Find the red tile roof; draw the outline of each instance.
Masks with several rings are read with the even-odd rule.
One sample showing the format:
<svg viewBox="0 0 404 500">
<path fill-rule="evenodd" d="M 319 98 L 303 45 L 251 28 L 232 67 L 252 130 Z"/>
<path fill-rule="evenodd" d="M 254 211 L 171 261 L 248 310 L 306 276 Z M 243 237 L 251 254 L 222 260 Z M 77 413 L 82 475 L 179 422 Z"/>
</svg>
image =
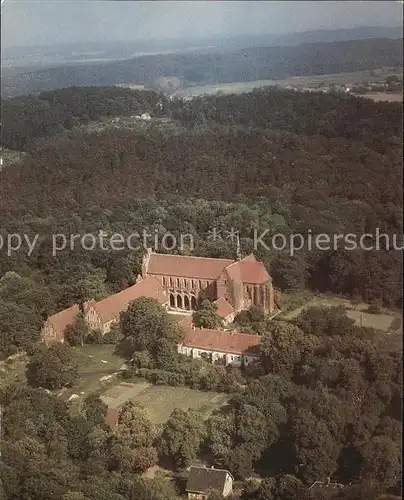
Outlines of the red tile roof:
<svg viewBox="0 0 404 500">
<path fill-rule="evenodd" d="M 53 315 L 47 318 L 47 322 L 51 324 L 53 327 L 58 338 L 62 338 L 64 333 L 65 328 L 69 325 L 73 324 L 76 318 L 77 314 L 79 314 L 80 310 L 78 304 L 71 307 Z"/>
<path fill-rule="evenodd" d="M 254 284 L 261 284 L 265 283 L 271 279 L 266 269 L 264 264 L 256 259 L 253 255 L 250 255 L 241 260 L 234 263 L 226 268 L 226 271 L 231 279 L 237 282 L 240 282 Z"/>
<path fill-rule="evenodd" d="M 198 348 L 210 351 L 214 351 L 232 354 L 248 354 L 258 356 L 260 351 L 260 345 L 261 337 L 257 335 L 253 335 L 241 333 L 234 333 L 218 330 L 203 329 L 188 327 L 189 328 L 184 328 L 185 334 L 182 344 L 187 347 Z"/>
<path fill-rule="evenodd" d="M 183 328 L 188 328 L 192 327 L 193 323 L 193 319 L 192 315 L 188 315 L 179 320 L 178 324 Z"/>
<path fill-rule="evenodd" d="M 209 258 L 189 256 L 172 255 L 151 253 L 147 269 L 147 273 L 157 275 L 165 275 L 199 279 L 217 279 L 225 268 L 234 262 L 234 260 Z"/>
<path fill-rule="evenodd" d="M 118 317 L 121 312 L 126 310 L 130 302 L 142 296 L 153 298 L 164 304 L 168 301 L 167 293 L 157 279 L 151 277 L 147 277 L 149 278 L 143 279 L 134 285 L 118 293 L 108 297 L 94 304 L 94 308 L 99 314 L 103 323 L 108 322 Z"/>
<path fill-rule="evenodd" d="M 213 303 L 217 305 L 217 314 L 222 317 L 225 318 L 234 313 L 234 309 L 232 305 L 223 297 L 222 297 L 218 299 Z"/>
<path fill-rule="evenodd" d="M 118 424 L 120 409 L 119 407 L 117 408 L 108 408 L 106 417 L 105 418 L 106 423 L 112 428 L 116 426 Z"/>
<path fill-rule="evenodd" d="M 154 275 L 164 275 L 200 279 L 217 279 L 225 269 L 231 279 L 237 282 L 256 284 L 263 284 L 271 279 L 263 263 L 257 260 L 254 255 L 250 255 L 239 261 L 235 261 L 230 259 L 222 259 L 175 255 L 151 253 L 147 269 L 147 273 Z"/>
</svg>

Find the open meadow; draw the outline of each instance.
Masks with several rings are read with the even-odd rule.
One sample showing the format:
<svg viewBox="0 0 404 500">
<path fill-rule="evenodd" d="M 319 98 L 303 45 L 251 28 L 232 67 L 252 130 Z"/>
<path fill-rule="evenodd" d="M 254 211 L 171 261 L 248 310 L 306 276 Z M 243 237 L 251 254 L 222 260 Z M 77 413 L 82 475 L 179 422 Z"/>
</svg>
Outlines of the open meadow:
<svg viewBox="0 0 404 500">
<path fill-rule="evenodd" d="M 159 385 L 153 385 L 144 381 L 140 381 L 137 383 L 128 383 L 122 382 L 115 385 L 100 396 L 104 402 L 108 404 L 109 408 L 118 408 L 125 402 L 130 400 L 139 404 L 146 408 L 153 421 L 157 424 L 161 424 L 167 421 L 168 418 L 174 409 L 188 409 L 193 408 L 202 414 L 204 418 L 208 418 L 213 410 L 223 405 L 227 402 L 228 398 L 226 394 L 211 392 L 205 392 L 184 387 L 174 387 Z"/>
<path fill-rule="evenodd" d="M 347 316 L 354 320 L 357 325 L 376 329 L 388 333 L 400 333 L 402 329 L 402 317 L 399 313 L 394 311 L 384 310 L 377 314 L 367 312 L 369 305 L 364 303 L 355 304 L 349 300 L 340 297 L 326 296 L 321 295 L 317 296 L 306 292 L 294 294 L 285 294 L 284 300 L 285 304 L 284 311 L 277 318 L 281 320 L 291 321 L 297 318 L 301 312 L 309 307 L 324 306 L 328 307 L 337 306 L 341 306 L 345 307 Z"/>
<path fill-rule="evenodd" d="M 403 68 L 380 68 L 375 70 L 316 75 L 304 76 L 296 76 L 278 80 L 261 80 L 245 82 L 237 82 L 218 84 L 212 84 L 192 86 L 175 91 L 173 95 L 183 98 L 188 98 L 203 95 L 211 95 L 219 92 L 225 94 L 250 92 L 257 88 L 276 85 L 282 87 L 292 87 L 297 88 L 312 87 L 322 85 L 343 85 L 350 86 L 361 83 L 365 81 L 371 83 L 384 79 L 388 76 L 395 75 L 401 77 Z M 388 100 L 387 95 L 392 100 L 402 100 L 402 94 L 396 94 L 374 93 L 373 95 L 367 94 L 361 97 L 367 97 L 376 100 Z"/>
<path fill-rule="evenodd" d="M 385 92 L 375 92 L 371 93 L 368 93 L 360 96 L 378 102 L 402 102 L 403 100 L 403 93 Z"/>
</svg>

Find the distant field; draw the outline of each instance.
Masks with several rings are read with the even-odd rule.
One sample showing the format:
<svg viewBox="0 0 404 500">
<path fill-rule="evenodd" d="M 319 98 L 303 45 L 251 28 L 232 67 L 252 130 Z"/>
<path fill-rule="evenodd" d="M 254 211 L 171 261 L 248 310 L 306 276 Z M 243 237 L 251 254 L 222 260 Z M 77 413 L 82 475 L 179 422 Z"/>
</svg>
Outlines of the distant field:
<svg viewBox="0 0 404 500">
<path fill-rule="evenodd" d="M 368 93 L 360 96 L 362 97 L 374 100 L 374 101 L 379 102 L 383 101 L 390 102 L 399 102 L 403 101 L 403 94 L 401 93 L 394 93 L 380 92 L 377 92 L 373 93 Z"/>
<path fill-rule="evenodd" d="M 298 87 L 303 86 L 313 86 L 321 84 L 331 84 L 340 85 L 344 84 L 348 86 L 366 81 L 372 83 L 384 79 L 388 76 L 396 75 L 401 79 L 403 68 L 380 68 L 375 70 L 344 73 L 322 75 L 304 76 L 291 77 L 283 80 L 279 80 L 277 83 L 281 85 L 290 85 Z"/>
<path fill-rule="evenodd" d="M 176 91 L 174 94 L 179 97 L 193 97 L 205 94 L 215 94 L 219 92 L 226 93 L 238 93 L 249 92 L 256 88 L 274 85 L 278 85 L 283 87 L 292 86 L 297 88 L 317 86 L 321 84 L 352 85 L 366 81 L 370 83 L 380 80 L 392 75 L 402 76 L 402 68 L 395 69 L 391 68 L 382 68 L 372 71 L 365 71 L 346 73 L 306 76 L 299 76 L 286 78 L 282 80 L 262 80 L 247 82 L 238 82 L 222 84 L 206 85 L 196 86 Z M 371 95 L 367 93 L 366 97 Z"/>
<path fill-rule="evenodd" d="M 357 325 L 374 328 L 386 332 L 398 332 L 402 327 L 402 318 L 395 313 L 385 312 L 381 314 L 371 314 L 366 311 L 369 305 L 362 303 L 363 304 L 354 305 L 348 300 L 337 297 L 315 297 L 308 300 L 304 305 L 300 305 L 294 309 L 283 313 L 279 319 L 284 319 L 288 321 L 295 319 L 306 308 L 314 306 L 343 306 L 347 308 L 347 316 L 353 319 Z M 292 297 L 290 299 L 292 302 Z"/>
<path fill-rule="evenodd" d="M 354 320 L 357 325 L 361 325 L 364 327 L 368 327 L 373 328 L 387 332 L 392 330 L 392 325 L 396 317 L 388 314 L 372 314 L 359 310 L 351 309 L 347 309 L 347 316 Z"/>
<path fill-rule="evenodd" d="M 116 385 L 107 391 L 102 395 L 102 399 L 112 408 L 118 407 L 126 401 L 131 400 L 140 404 L 147 409 L 151 417 L 156 424 L 164 423 L 168 418 L 174 409 L 180 408 L 185 409 L 193 408 L 202 413 L 204 417 L 208 417 L 214 409 L 223 405 L 227 402 L 228 398 L 227 394 L 194 390 L 184 387 L 156 386 L 143 381 L 136 384 L 122 383 Z"/>
</svg>

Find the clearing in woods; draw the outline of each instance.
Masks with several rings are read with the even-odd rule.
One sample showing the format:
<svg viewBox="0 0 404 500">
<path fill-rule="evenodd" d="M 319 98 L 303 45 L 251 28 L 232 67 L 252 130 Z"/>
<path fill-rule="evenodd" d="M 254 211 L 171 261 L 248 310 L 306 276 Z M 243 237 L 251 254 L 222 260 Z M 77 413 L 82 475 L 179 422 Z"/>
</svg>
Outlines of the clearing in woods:
<svg viewBox="0 0 404 500">
<path fill-rule="evenodd" d="M 209 416 L 214 409 L 224 405 L 228 399 L 228 394 L 212 392 L 205 392 L 184 387 L 175 387 L 159 385 L 152 385 L 147 382 L 129 383 L 122 382 L 104 393 L 101 397 L 110 408 L 118 408 L 125 402 L 130 400 L 138 403 L 148 410 L 150 416 L 157 425 L 166 422 L 173 410 L 178 408 L 183 409 L 193 408 L 199 412 L 206 418 Z"/>
<path fill-rule="evenodd" d="M 387 333 L 399 333 L 402 327 L 402 318 L 398 313 L 391 311 L 386 311 L 379 314 L 374 314 L 367 312 L 369 305 L 364 303 L 358 304 L 354 304 L 349 300 L 338 297 L 332 297 L 308 295 L 304 293 L 293 295 L 294 294 L 286 295 L 288 304 L 289 302 L 292 306 L 287 308 L 284 313 L 280 314 L 279 319 L 290 321 L 296 319 L 301 312 L 309 307 L 322 306 L 344 306 L 348 317 L 352 318 L 358 326 L 368 327 L 377 329 Z M 294 303 L 296 307 L 292 307 Z"/>
</svg>

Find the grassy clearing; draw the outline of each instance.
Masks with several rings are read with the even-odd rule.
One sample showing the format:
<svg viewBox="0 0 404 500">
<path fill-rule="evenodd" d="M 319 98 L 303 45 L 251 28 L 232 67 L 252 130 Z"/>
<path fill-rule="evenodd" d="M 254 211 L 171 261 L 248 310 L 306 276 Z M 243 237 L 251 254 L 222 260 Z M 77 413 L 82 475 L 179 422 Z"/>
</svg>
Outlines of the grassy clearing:
<svg viewBox="0 0 404 500">
<path fill-rule="evenodd" d="M 117 357 L 114 353 L 115 347 L 114 345 L 99 345 L 93 344 L 81 346 L 75 349 L 77 355 L 79 366 L 79 372 L 84 377 L 91 377 L 95 378 L 99 374 L 102 376 L 117 370 L 121 367 L 124 362 L 122 358 Z"/>
<path fill-rule="evenodd" d="M 80 397 L 72 401 L 72 406 L 78 408 L 84 397 L 91 393 L 96 393 L 103 397 L 110 407 L 116 407 L 128 400 L 137 402 L 145 407 L 156 424 L 164 423 L 175 408 L 195 408 L 207 418 L 214 409 L 226 403 L 229 397 L 225 394 L 199 391 L 183 387 L 156 386 L 140 379 L 136 379 L 130 382 L 123 382 L 113 377 L 109 381 L 101 382 L 100 378 L 116 373 L 125 361 L 113 355 L 114 345 L 86 345 L 76 349 L 78 353 L 80 381 L 75 387 L 63 394 L 64 400 L 72 394 L 76 394 Z"/>
<path fill-rule="evenodd" d="M 173 410 L 177 408 L 186 409 L 193 408 L 197 410 L 207 419 L 214 409 L 224 405 L 228 401 L 228 396 L 224 394 L 212 392 L 205 392 L 182 387 L 156 386 L 150 385 L 136 395 L 133 400 L 144 406 L 148 410 L 151 418 L 158 424 L 164 423 L 169 417 Z"/>
<path fill-rule="evenodd" d="M 340 306 L 349 307 L 350 303 L 348 300 L 337 297 L 318 296 L 306 292 L 302 292 L 297 294 L 290 294 L 288 299 L 289 303 L 285 311 L 279 317 L 279 319 L 289 321 L 293 320 L 306 308 L 318 306 Z"/>
<path fill-rule="evenodd" d="M 113 355 L 114 345 L 86 345 L 76 349 L 78 357 L 80 380 L 74 388 L 64 391 L 62 399 L 67 399 L 73 394 L 80 396 L 71 401 L 72 410 L 78 409 L 85 396 L 93 392 L 103 397 L 110 407 L 118 407 L 128 400 L 132 400 L 144 406 L 149 412 L 152 419 L 158 424 L 164 423 L 175 408 L 195 408 L 207 418 L 214 409 L 226 403 L 228 398 L 226 394 L 198 391 L 183 387 L 155 386 L 141 379 L 136 379 L 128 383 L 112 377 L 106 381 L 99 381 L 102 377 L 115 374 L 125 361 Z"/>
<path fill-rule="evenodd" d="M 211 414 L 213 410 L 225 404 L 228 399 L 228 395 L 220 393 L 210 392 L 205 392 L 184 387 L 174 387 L 159 385 L 153 385 L 140 379 L 137 384 L 122 382 L 114 385 L 105 392 L 101 396 L 104 401 L 111 408 L 118 408 L 127 401 L 133 401 L 140 404 L 147 409 L 153 421 L 157 424 L 161 424 L 166 421 L 175 408 L 185 409 L 194 408 L 206 418 Z"/>
<path fill-rule="evenodd" d="M 282 301 L 283 311 L 278 317 L 279 320 L 291 321 L 297 318 L 302 311 L 310 307 L 323 306 L 329 307 L 334 306 L 342 306 L 346 308 L 347 316 L 354 320 L 358 326 L 369 327 L 385 332 L 399 332 L 402 327 L 402 318 L 394 312 L 385 311 L 380 314 L 371 314 L 367 312 L 368 305 L 364 303 L 358 304 L 354 304 L 349 300 L 339 297 L 331 297 L 320 295 L 316 296 L 307 292 L 301 292 L 293 294 L 282 294 Z"/>
<path fill-rule="evenodd" d="M 372 100 L 376 102 L 402 102 L 403 100 L 403 94 L 398 92 L 399 93 L 392 93 L 394 92 L 389 93 L 385 92 L 376 92 L 372 93 L 367 93 L 360 96 L 361 97 L 367 98 Z"/>
<path fill-rule="evenodd" d="M 363 310 L 347 309 L 347 316 L 354 320 L 356 324 L 360 326 L 374 328 L 386 332 L 392 330 L 392 324 L 395 319 L 394 316 L 387 314 L 371 314 L 363 311 Z"/>
<path fill-rule="evenodd" d="M 17 359 L 10 362 L 0 362 L 0 388 L 14 383 L 21 384 L 25 384 L 26 382 L 25 374 L 27 358 L 23 357 L 24 358 Z"/>
<path fill-rule="evenodd" d="M 114 354 L 115 345 L 85 345 L 80 347 L 74 348 L 77 356 L 79 377 L 79 381 L 73 388 L 63 391 L 63 399 L 67 399 L 73 394 L 81 396 L 74 400 L 75 405 L 79 406 L 84 397 L 92 393 L 100 394 L 108 387 L 116 383 L 116 379 L 114 375 L 125 361 Z M 111 376 L 110 380 L 100 381 L 101 377 L 107 377 Z"/>
</svg>

